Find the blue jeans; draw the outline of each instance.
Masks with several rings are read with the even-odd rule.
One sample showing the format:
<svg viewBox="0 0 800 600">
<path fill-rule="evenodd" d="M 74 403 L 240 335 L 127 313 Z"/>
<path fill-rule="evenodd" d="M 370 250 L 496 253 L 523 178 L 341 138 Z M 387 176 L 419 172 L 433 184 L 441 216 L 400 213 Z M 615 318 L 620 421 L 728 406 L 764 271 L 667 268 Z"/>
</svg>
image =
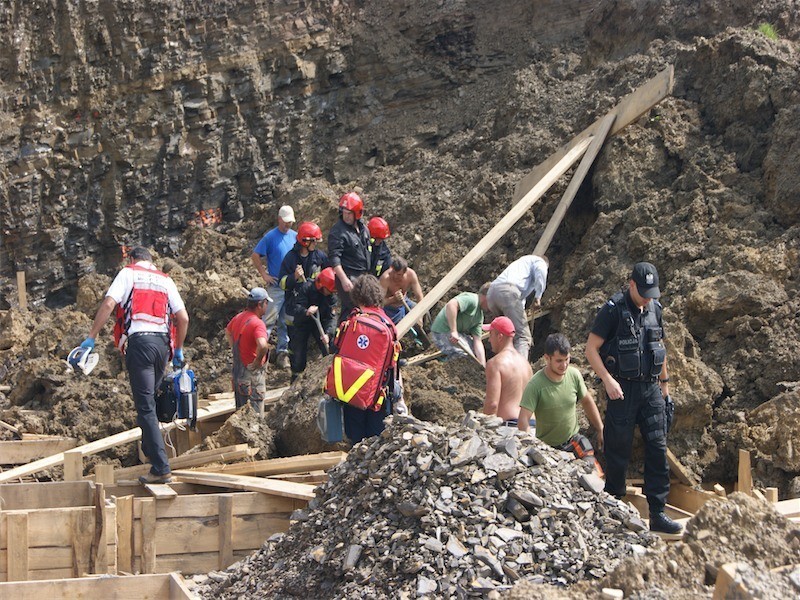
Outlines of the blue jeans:
<svg viewBox="0 0 800 600">
<path fill-rule="evenodd" d="M 284 303 L 285 295 L 285 291 L 278 285 L 274 285 L 269 287 L 267 291 L 272 300 L 269 304 L 266 312 L 262 318 L 267 328 L 267 336 L 269 336 L 273 327 L 277 324 L 276 339 L 276 352 L 288 352 L 289 340 L 287 328 L 285 321 L 285 307 Z"/>
<path fill-rule="evenodd" d="M 394 324 L 398 324 L 406 315 L 408 311 L 406 310 L 405 306 L 402 305 L 398 307 L 388 305 L 384 305 L 383 309 L 387 316 L 392 320 Z M 406 296 L 406 302 L 412 310 L 416 305 L 416 303 L 410 300 Z"/>
</svg>

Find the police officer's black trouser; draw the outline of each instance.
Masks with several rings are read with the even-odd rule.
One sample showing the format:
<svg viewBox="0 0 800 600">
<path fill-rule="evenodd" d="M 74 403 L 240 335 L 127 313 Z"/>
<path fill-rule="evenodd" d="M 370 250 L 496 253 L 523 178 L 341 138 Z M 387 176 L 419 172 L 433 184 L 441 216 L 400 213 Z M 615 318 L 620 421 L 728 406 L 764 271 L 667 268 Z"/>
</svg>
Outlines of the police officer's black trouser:
<svg viewBox="0 0 800 600">
<path fill-rule="evenodd" d="M 167 335 L 150 335 L 132 334 L 128 340 L 125 357 L 133 399 L 137 413 L 137 423 L 142 431 L 142 450 L 151 462 L 151 473 L 159 475 L 170 473 L 170 468 L 165 450 L 164 441 L 160 431 L 155 409 L 155 392 L 163 378 L 169 357 L 169 341 Z"/>
<path fill-rule="evenodd" d="M 664 411 L 665 404 L 658 384 L 654 381 L 638 381 L 618 380 L 624 395 L 623 399 L 614 400 L 608 399 L 604 428 L 604 449 L 606 460 L 606 476 L 605 491 L 616 496 L 624 496 L 626 489 L 625 477 L 632 446 L 635 426 L 638 425 L 645 445 L 644 478 L 643 491 L 648 500 L 650 511 L 655 512 L 663 510 L 669 490 L 669 469 L 666 454 L 666 429 Z"/>
<path fill-rule="evenodd" d="M 320 349 L 320 352 L 324 354 L 326 350 L 325 346 L 322 341 L 316 324 L 312 318 L 309 323 L 295 324 L 289 327 L 289 338 L 290 362 L 292 375 L 302 373 L 305 369 L 307 364 L 308 346 L 309 338 L 313 338 Z"/>
</svg>

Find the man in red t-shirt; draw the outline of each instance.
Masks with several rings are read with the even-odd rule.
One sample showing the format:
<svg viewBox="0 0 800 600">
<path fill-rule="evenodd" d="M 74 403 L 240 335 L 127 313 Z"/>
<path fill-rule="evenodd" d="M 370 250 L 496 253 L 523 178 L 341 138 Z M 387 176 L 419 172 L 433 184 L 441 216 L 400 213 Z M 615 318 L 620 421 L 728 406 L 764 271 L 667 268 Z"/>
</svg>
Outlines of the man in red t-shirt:
<svg viewBox="0 0 800 600">
<path fill-rule="evenodd" d="M 259 414 L 263 415 L 263 405 L 266 394 L 265 369 L 268 348 L 266 327 L 262 319 L 271 299 L 264 288 L 257 287 L 252 289 L 248 295 L 246 308 L 232 319 L 226 327 L 226 337 L 232 348 L 233 358 L 232 378 L 237 409 L 243 407 L 248 401 Z"/>
</svg>

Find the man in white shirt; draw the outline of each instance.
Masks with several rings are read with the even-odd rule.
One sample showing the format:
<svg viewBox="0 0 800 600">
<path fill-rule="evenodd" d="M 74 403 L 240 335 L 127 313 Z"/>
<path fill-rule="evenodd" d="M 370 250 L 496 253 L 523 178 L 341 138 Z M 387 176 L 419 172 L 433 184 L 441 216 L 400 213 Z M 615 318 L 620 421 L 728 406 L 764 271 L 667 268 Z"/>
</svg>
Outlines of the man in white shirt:
<svg viewBox="0 0 800 600">
<path fill-rule="evenodd" d="M 156 415 L 155 394 L 163 378 L 172 348 L 174 366 L 181 367 L 184 361 L 183 348 L 189 320 L 183 301 L 172 279 L 153 266 L 150 251 L 139 246 L 130 252 L 128 265 L 117 274 L 98 310 L 88 336 L 80 346 L 92 349 L 97 336 L 115 308 L 119 305 L 115 330 L 115 344 L 124 352 L 132 394 L 137 412 L 137 423 L 142 430 L 142 450 L 151 462 L 150 473 L 139 478 L 142 483 L 165 483 L 171 480 L 171 473 Z"/>
<path fill-rule="evenodd" d="M 532 343 L 532 335 L 525 310 L 526 299 L 533 294 L 536 307 L 541 306 L 541 298 L 546 288 L 549 262 L 547 258 L 534 255 L 526 255 L 513 262 L 491 283 L 487 295 L 489 310 L 496 315 L 503 315 L 508 317 L 513 323 L 516 333 L 514 339 L 514 347 L 527 361 Z"/>
</svg>

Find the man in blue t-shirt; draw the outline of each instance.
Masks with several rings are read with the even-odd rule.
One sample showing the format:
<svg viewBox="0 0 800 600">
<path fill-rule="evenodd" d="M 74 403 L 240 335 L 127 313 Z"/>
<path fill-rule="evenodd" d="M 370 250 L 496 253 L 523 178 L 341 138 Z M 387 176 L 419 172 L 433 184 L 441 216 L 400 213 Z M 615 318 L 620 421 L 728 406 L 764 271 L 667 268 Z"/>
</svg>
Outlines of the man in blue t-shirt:
<svg viewBox="0 0 800 600">
<path fill-rule="evenodd" d="M 268 294 L 273 299 L 263 317 L 268 330 L 268 338 L 273 326 L 277 323 L 276 366 L 283 368 L 289 368 L 288 345 L 288 334 L 285 322 L 284 292 L 279 283 L 280 266 L 285 256 L 293 247 L 296 241 L 297 233 L 292 229 L 295 219 L 294 212 L 291 206 L 285 205 L 279 209 L 277 221 L 278 225 L 265 234 L 255 247 L 251 256 L 251 260 L 267 286 Z M 266 259 L 266 269 L 263 260 Z"/>
</svg>

